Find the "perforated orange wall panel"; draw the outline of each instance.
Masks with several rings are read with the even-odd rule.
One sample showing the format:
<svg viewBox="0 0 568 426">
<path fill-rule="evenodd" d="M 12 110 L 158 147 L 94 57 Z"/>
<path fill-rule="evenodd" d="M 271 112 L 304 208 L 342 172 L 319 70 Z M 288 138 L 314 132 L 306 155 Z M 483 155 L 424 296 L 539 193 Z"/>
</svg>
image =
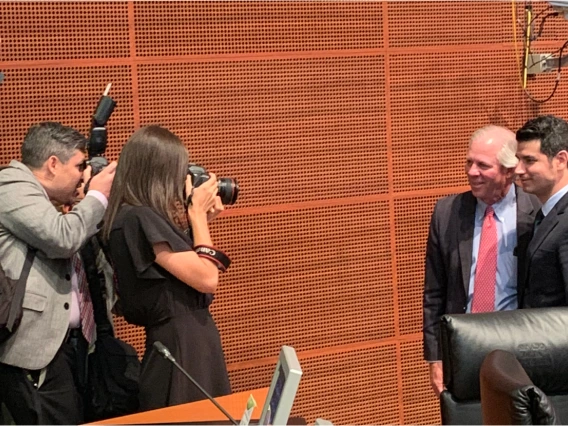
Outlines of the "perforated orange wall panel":
<svg viewBox="0 0 568 426">
<path fill-rule="evenodd" d="M 189 143 L 192 157 L 206 164 L 221 176 L 238 176 L 243 191 L 238 206 L 267 205 L 384 193 L 388 192 L 384 110 L 384 71 L 381 57 L 365 57 L 231 61 L 140 65 L 137 70 L 140 95 L 140 119 L 142 123 L 159 122 L 174 130 Z M 365 168 L 360 167 L 366 162 L 377 166 Z"/>
<path fill-rule="evenodd" d="M 380 2 L 338 3 L 324 3 L 316 1 L 282 1 L 260 2 L 253 1 L 227 2 L 195 2 L 188 5 L 183 2 L 139 2 L 135 8 L 135 32 L 137 55 L 146 57 L 191 55 L 280 53 L 315 52 L 329 50 L 371 49 L 383 46 L 382 27 L 382 6 Z"/>
<path fill-rule="evenodd" d="M 341 206 L 300 209 L 293 211 L 231 217 L 215 228 L 215 236 L 219 238 L 225 233 L 224 245 L 228 247 L 234 263 L 230 278 L 219 292 L 218 297 L 238 301 L 237 305 L 215 305 L 215 317 L 227 332 L 224 336 L 226 356 L 240 362 L 256 357 L 274 356 L 276 348 L 283 344 L 293 345 L 298 351 L 351 344 L 393 337 L 395 333 L 391 260 L 392 253 L 388 234 L 383 231 L 388 224 L 388 206 L 385 201 Z M 326 326 L 322 327 L 321 318 L 327 318 Z M 248 238 L 243 241 L 242 234 L 248 234 Z"/>
<path fill-rule="evenodd" d="M 0 69 L 6 76 L 0 87 L 0 164 L 19 157 L 20 144 L 29 124 L 53 119 L 87 132 L 97 100 L 109 81 L 113 83 L 111 94 L 118 104 L 109 122 L 108 158 L 117 159 L 125 140 L 140 124 L 164 124 L 184 139 L 193 159 L 221 176 L 238 178 L 241 188 L 240 200 L 212 224 L 213 240 L 230 255 L 234 263 L 222 279 L 212 310 L 221 333 L 233 391 L 268 386 L 281 344 L 296 347 L 304 373 L 292 413 L 312 422 L 319 416 L 337 424 L 440 423 L 439 407 L 429 386 L 428 369 L 422 358 L 422 294 L 425 246 L 432 207 L 440 197 L 467 189 L 463 163 L 469 136 L 478 127 L 491 123 L 517 128 L 535 114 L 552 113 L 568 118 L 568 88 L 563 79 L 553 99 L 539 106 L 528 99 L 520 88 L 524 3 L 480 1 L 360 1 L 267 1 L 0 2 Z M 531 48 L 534 53 L 555 52 L 568 35 L 568 20 L 551 16 Z M 555 73 L 529 77 L 527 88 L 535 98 L 547 98 L 554 85 Z M 144 353 L 144 330 L 116 318 L 117 333 Z M 544 11 L 546 2 L 533 2 L 533 15 Z"/>
<path fill-rule="evenodd" d="M 418 197 L 395 199 L 394 203 L 395 213 L 395 245 L 397 265 L 396 272 L 397 284 L 399 328 L 400 334 L 410 334 L 422 332 L 422 287 L 416 284 L 423 282 L 424 272 L 424 256 L 430 218 L 435 202 L 442 196 L 431 196 L 429 197 Z"/>
</svg>

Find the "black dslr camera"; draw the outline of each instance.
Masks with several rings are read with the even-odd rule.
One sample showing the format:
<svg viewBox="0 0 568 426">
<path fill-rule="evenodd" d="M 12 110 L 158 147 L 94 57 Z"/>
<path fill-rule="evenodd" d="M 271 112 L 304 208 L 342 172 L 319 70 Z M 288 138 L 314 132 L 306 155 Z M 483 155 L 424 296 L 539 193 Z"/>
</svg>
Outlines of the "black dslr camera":
<svg viewBox="0 0 568 426">
<path fill-rule="evenodd" d="M 87 146 L 88 156 L 87 164 L 91 165 L 91 178 L 100 172 L 105 167 L 109 164 L 107 159 L 103 156 L 106 150 L 107 142 L 107 131 L 105 126 L 117 103 L 108 96 L 111 85 L 109 82 L 98 104 L 92 117 L 92 121 L 90 135 Z M 85 194 L 89 191 L 90 180 L 85 184 L 84 192 Z"/>
<path fill-rule="evenodd" d="M 92 122 L 90 135 L 87 147 L 88 155 L 88 163 L 92 168 L 92 176 L 98 174 L 102 169 L 108 165 L 108 161 L 104 156 L 107 144 L 107 131 L 105 126 L 117 103 L 108 95 L 112 83 L 109 83 L 100 99 L 98 104 L 92 117 Z"/>
<path fill-rule="evenodd" d="M 232 178 L 218 178 L 217 182 L 218 188 L 218 193 L 223 205 L 231 205 L 235 203 L 237 199 L 239 191 L 239 186 L 237 180 Z M 205 168 L 197 164 L 190 163 L 188 167 L 188 175 L 191 176 L 193 187 L 196 188 L 208 180 L 210 176 Z"/>
</svg>

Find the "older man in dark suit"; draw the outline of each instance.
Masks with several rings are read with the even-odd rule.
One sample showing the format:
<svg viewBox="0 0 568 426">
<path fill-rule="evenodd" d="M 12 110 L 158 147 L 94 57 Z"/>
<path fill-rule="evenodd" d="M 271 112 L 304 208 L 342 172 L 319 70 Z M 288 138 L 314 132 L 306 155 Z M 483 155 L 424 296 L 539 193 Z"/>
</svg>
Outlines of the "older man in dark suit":
<svg viewBox="0 0 568 426">
<path fill-rule="evenodd" d="M 517 153 L 519 161 L 516 171 L 525 192 L 536 195 L 543 205 L 535 221 L 534 235 L 529 245 L 526 260 L 526 279 L 520 305 L 525 308 L 568 306 L 568 127 L 568 123 L 560 118 L 549 115 L 529 120 L 517 133 L 518 148 Z"/>
<path fill-rule="evenodd" d="M 513 184 L 517 162 L 515 134 L 509 130 L 496 126 L 487 126 L 475 132 L 471 138 L 466 160 L 466 171 L 471 191 L 443 198 L 436 204 L 431 220 L 427 245 L 423 312 L 424 350 L 425 359 L 429 363 L 431 383 L 437 396 L 443 389 L 443 384 L 439 329 L 440 316 L 447 313 L 466 313 L 516 309 L 518 305 L 518 283 L 523 282 L 523 257 L 530 238 L 534 217 L 540 206 L 537 199 L 526 194 Z"/>
</svg>

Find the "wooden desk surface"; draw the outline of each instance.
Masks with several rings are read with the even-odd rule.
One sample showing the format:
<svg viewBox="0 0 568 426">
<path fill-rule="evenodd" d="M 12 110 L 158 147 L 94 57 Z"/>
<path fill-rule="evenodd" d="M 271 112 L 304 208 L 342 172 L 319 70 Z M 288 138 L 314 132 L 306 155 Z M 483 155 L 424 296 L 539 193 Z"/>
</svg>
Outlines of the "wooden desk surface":
<svg viewBox="0 0 568 426">
<path fill-rule="evenodd" d="M 196 402 L 178 405 L 120 417 L 105 420 L 96 422 L 93 424 L 154 424 L 196 422 L 225 421 L 226 417 L 218 409 L 209 399 Z M 268 392 L 268 388 L 262 388 L 249 391 L 236 393 L 214 399 L 238 422 L 241 418 L 246 406 L 249 395 L 253 395 L 257 403 L 257 407 L 253 411 L 252 418 L 260 418 L 262 408 Z"/>
</svg>

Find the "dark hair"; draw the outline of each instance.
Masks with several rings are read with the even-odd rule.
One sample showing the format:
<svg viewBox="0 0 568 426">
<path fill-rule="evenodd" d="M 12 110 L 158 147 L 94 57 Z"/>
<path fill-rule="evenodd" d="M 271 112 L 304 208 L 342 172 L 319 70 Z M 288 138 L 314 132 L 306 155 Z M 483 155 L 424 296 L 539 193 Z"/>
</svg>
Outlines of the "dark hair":
<svg viewBox="0 0 568 426">
<path fill-rule="evenodd" d="M 105 214 L 103 229 L 103 239 L 108 241 L 113 222 L 120 206 L 126 204 L 137 206 L 149 206 L 175 225 L 176 204 L 183 203 L 183 195 L 189 160 L 187 150 L 179 138 L 167 129 L 155 125 L 151 125 L 139 129 L 132 135 L 123 148 L 119 158 L 118 164 L 110 195 L 108 207 Z"/>
<path fill-rule="evenodd" d="M 21 148 L 22 159 L 22 163 L 32 169 L 39 169 L 50 157 L 54 155 L 63 163 L 67 163 L 77 150 L 84 152 L 86 151 L 87 141 L 85 137 L 75 129 L 68 127 L 56 122 L 43 122 L 29 127 Z"/>
<path fill-rule="evenodd" d="M 568 123 L 563 119 L 550 115 L 546 115 L 537 117 L 526 122 L 516 133 L 516 138 L 519 143 L 534 141 L 541 141 L 540 151 L 550 159 L 563 150 L 568 150 Z"/>
</svg>

